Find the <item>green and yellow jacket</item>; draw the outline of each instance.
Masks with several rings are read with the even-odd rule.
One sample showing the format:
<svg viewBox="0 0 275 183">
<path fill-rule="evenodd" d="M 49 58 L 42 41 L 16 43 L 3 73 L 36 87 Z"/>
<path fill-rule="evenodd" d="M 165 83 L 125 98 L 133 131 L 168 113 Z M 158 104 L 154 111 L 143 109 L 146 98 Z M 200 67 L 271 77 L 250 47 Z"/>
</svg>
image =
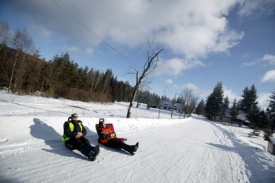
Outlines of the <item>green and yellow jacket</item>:
<svg viewBox="0 0 275 183">
<path fill-rule="evenodd" d="M 83 125 L 82 126 L 82 121 L 79 120 L 75 121 L 72 120 L 70 121 L 65 122 L 63 126 L 64 130 L 64 135 L 63 133 L 62 141 L 65 142 L 69 140 L 71 138 L 75 137 L 77 134 L 77 132 L 82 132 L 83 136 L 86 136 L 87 132 Z"/>
</svg>

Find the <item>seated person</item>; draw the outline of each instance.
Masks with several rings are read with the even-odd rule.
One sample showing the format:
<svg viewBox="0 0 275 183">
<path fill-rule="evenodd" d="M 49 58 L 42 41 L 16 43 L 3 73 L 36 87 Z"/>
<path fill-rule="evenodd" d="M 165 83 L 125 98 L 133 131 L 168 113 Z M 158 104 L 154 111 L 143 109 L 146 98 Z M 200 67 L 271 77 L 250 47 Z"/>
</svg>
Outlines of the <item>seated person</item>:
<svg viewBox="0 0 275 183">
<path fill-rule="evenodd" d="M 89 140 L 85 137 L 87 133 L 85 128 L 82 124 L 82 121 L 78 120 L 77 121 L 78 117 L 76 113 L 73 113 L 70 118 L 69 116 L 67 123 L 66 121 L 63 126 L 64 128 L 64 134 L 62 138 L 62 141 L 65 142 L 66 147 L 70 148 L 71 150 L 76 149 L 89 159 L 93 161 L 95 160 L 100 151 L 99 149 L 99 145 L 93 146 L 90 144 Z"/>
<path fill-rule="evenodd" d="M 106 126 L 105 121 L 102 117 L 99 121 L 98 136 L 99 134 L 99 141 L 106 146 L 109 147 L 120 149 L 122 149 L 126 151 L 132 155 L 134 155 L 138 148 L 139 144 L 137 141 L 136 145 L 128 145 L 121 140 L 122 139 L 117 138 L 115 132 L 112 132 L 112 130 Z"/>
</svg>

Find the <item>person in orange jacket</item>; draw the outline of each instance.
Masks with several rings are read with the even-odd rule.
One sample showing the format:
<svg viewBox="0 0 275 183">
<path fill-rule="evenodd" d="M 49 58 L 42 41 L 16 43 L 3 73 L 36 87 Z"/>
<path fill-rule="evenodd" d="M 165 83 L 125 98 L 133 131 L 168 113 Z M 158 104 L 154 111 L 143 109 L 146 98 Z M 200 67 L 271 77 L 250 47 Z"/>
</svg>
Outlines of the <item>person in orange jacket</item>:
<svg viewBox="0 0 275 183">
<path fill-rule="evenodd" d="M 100 142 L 104 145 L 108 147 L 116 148 L 118 149 L 122 149 L 126 151 L 132 155 L 134 155 L 138 148 L 139 144 L 137 141 L 136 145 L 129 145 L 123 142 L 121 139 L 117 138 L 115 132 L 112 132 L 112 130 L 106 126 L 105 121 L 103 118 L 100 118 L 99 122 L 99 126 L 98 133 Z"/>
</svg>

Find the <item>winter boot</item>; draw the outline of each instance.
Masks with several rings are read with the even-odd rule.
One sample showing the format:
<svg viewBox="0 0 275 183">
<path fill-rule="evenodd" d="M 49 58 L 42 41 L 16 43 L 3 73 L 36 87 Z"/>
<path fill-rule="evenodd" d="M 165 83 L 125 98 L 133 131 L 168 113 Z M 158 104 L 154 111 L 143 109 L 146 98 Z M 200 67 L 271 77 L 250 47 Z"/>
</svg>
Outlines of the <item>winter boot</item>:
<svg viewBox="0 0 275 183">
<path fill-rule="evenodd" d="M 134 152 L 136 152 L 139 146 L 139 142 L 137 142 L 134 149 Z"/>
<path fill-rule="evenodd" d="M 93 147 L 88 156 L 88 158 L 92 161 L 94 161 L 99 153 L 100 152 L 99 145 L 97 145 Z"/>
<path fill-rule="evenodd" d="M 134 153 L 137 151 L 139 144 L 137 141 L 136 145 L 132 146 L 133 150 L 133 154 Z"/>
<path fill-rule="evenodd" d="M 138 143 L 135 145 L 130 146 L 128 152 L 132 155 L 134 155 L 137 150 L 138 146 Z"/>
<path fill-rule="evenodd" d="M 122 143 L 122 147 L 121 148 L 126 151 L 132 155 L 134 155 L 134 146 L 131 146 L 124 143 Z"/>
</svg>

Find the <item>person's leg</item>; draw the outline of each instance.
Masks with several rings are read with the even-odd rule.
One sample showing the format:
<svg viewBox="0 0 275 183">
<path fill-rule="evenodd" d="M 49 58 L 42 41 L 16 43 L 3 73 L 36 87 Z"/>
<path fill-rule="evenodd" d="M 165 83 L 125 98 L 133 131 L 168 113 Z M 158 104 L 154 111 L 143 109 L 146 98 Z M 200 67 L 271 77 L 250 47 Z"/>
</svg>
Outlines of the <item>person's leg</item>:
<svg viewBox="0 0 275 183">
<path fill-rule="evenodd" d="M 132 155 L 134 155 L 134 152 L 136 152 L 139 144 L 138 143 L 135 145 L 129 145 L 120 140 L 121 139 L 113 138 L 115 139 L 110 139 L 107 143 L 106 145 L 109 147 L 118 148 L 118 149 L 122 149 L 128 152 Z"/>
<path fill-rule="evenodd" d="M 124 144 L 120 139 L 116 138 L 113 138 L 109 140 L 105 145 L 109 147 L 121 149 L 124 145 L 122 144 Z"/>
<path fill-rule="evenodd" d="M 72 138 L 70 138 L 67 142 L 66 140 L 66 144 L 68 144 L 72 145 L 73 149 L 79 149 L 84 146 L 84 145 L 80 139 Z"/>
<path fill-rule="evenodd" d="M 86 144 L 90 144 L 90 142 L 85 136 L 81 136 L 79 139 L 82 143 L 86 145 Z"/>
<path fill-rule="evenodd" d="M 89 152 L 88 158 L 92 160 L 92 161 L 95 160 L 96 157 L 99 153 L 100 152 L 99 145 L 93 146 L 89 145 L 91 146 L 89 148 L 88 146 Z"/>
<path fill-rule="evenodd" d="M 139 143 L 138 143 L 135 145 L 128 145 L 124 143 L 123 144 L 122 150 L 123 149 L 128 152 L 132 155 L 134 155 L 138 148 Z"/>
<path fill-rule="evenodd" d="M 79 150 L 82 154 L 90 159 L 92 159 L 96 157 L 99 153 L 100 152 L 99 147 L 99 145 L 93 146 L 91 144 L 87 144 L 80 149 Z"/>
<path fill-rule="evenodd" d="M 86 144 L 86 145 L 80 148 L 79 150 L 84 156 L 88 157 L 89 155 L 90 150 L 89 145 L 90 144 Z"/>
</svg>

